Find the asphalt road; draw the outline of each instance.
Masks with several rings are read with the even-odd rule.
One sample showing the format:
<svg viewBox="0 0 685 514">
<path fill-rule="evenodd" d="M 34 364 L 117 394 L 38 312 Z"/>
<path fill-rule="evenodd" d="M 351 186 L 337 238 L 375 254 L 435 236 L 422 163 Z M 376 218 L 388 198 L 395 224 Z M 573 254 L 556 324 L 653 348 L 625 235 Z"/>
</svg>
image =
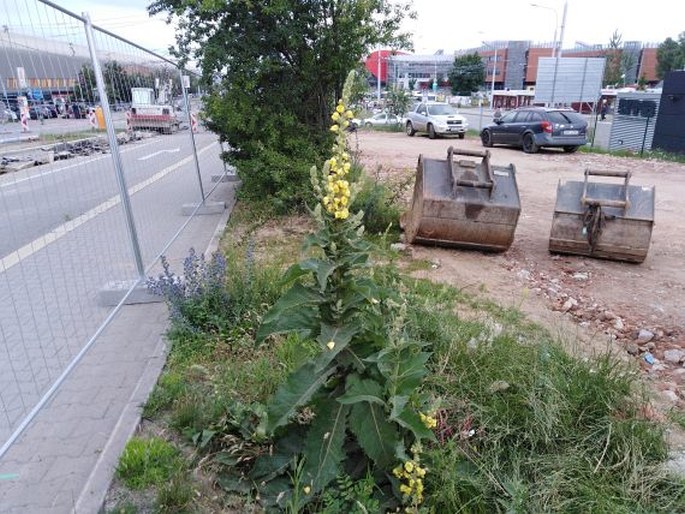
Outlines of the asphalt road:
<svg viewBox="0 0 685 514">
<path fill-rule="evenodd" d="M 13 223 L 0 224 L 0 256 L 5 255 L 63 224 L 80 216 L 117 195 L 119 191 L 111 153 L 101 153 L 86 157 L 79 157 L 0 176 L 0 213 Z M 186 130 L 176 134 L 151 138 L 124 145 L 120 149 L 125 179 L 128 187 L 134 187 L 155 174 L 191 154 L 191 143 Z"/>
</svg>

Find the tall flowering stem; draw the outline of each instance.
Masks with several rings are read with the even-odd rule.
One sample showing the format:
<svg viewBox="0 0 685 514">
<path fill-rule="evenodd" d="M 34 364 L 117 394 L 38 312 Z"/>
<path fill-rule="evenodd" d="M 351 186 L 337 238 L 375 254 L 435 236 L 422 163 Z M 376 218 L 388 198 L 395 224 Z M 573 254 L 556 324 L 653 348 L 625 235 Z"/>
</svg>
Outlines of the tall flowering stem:
<svg viewBox="0 0 685 514">
<path fill-rule="evenodd" d="M 347 150 L 347 144 L 345 136 L 345 130 L 349 125 L 353 115 L 352 111 L 346 108 L 345 101 L 340 99 L 331 117 L 333 124 L 330 130 L 336 134 L 336 140 L 333 146 L 333 155 L 326 163 L 323 169 L 323 173 L 325 177 L 325 195 L 322 199 L 323 206 L 328 213 L 333 215 L 335 219 L 344 220 L 349 217 L 350 194 L 350 185 L 347 178 L 351 168 L 350 156 Z"/>
<path fill-rule="evenodd" d="M 429 401 L 419 388 L 426 373 L 429 354 L 419 342 L 406 340 L 403 329 L 406 312 L 405 302 L 392 279 L 379 280 L 371 261 L 371 245 L 363 236 L 362 212 L 349 212 L 356 188 L 349 177 L 351 166 L 345 131 L 353 115 L 346 105 L 349 76 L 342 97 L 335 105 L 330 130 L 336 135 L 331 154 L 320 171 L 312 167 L 311 180 L 317 200 L 312 213 L 319 226 L 317 231 L 307 237 L 305 247 L 312 254 L 286 271 L 285 280 L 293 284 L 265 316 L 257 333 L 259 342 L 273 334 L 295 332 L 317 343 L 320 351 L 292 373 L 267 404 L 263 433 L 274 438 L 274 451 L 260 459 L 251 478 L 256 484 L 274 479 L 273 467 L 279 462 L 291 462 L 294 456 L 303 463 L 298 476 L 301 489 L 278 491 L 277 499 L 297 498 L 298 508 L 318 496 L 345 468 L 363 462 L 379 476 L 379 489 L 395 491 L 394 503 L 414 508 L 422 502 L 424 468 L 419 465 L 419 451 L 406 451 L 420 441 L 433 439 L 434 418 L 423 413 Z M 297 423 L 303 410 L 310 412 L 306 426 Z"/>
</svg>

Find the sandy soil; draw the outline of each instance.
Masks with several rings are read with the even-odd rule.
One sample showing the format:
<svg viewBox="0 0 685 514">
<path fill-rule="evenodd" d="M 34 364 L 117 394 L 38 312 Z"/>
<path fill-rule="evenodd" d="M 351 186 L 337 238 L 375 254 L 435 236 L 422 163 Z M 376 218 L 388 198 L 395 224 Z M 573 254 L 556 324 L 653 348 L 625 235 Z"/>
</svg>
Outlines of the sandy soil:
<svg viewBox="0 0 685 514">
<path fill-rule="evenodd" d="M 497 254 L 413 245 L 408 249 L 415 259 L 424 259 L 434 263 L 427 277 L 474 291 L 483 291 L 502 304 L 514 305 L 587 355 L 596 350 L 612 350 L 623 357 L 636 360 L 656 387 L 657 401 L 663 406 L 685 408 L 685 212 L 681 206 L 685 195 L 685 165 L 655 160 L 642 160 L 586 153 L 566 154 L 552 149 L 529 155 L 518 149 L 491 148 L 493 165 L 515 164 L 521 204 L 521 212 L 512 246 L 507 252 Z M 582 180 L 585 168 L 632 171 L 631 185 L 655 186 L 655 221 L 648 256 L 640 265 L 584 257 L 552 255 L 548 250 L 558 180 Z M 482 151 L 480 140 L 434 139 L 418 136 L 410 138 L 400 133 L 358 131 L 349 143 L 359 151 L 360 161 L 381 180 L 397 183 L 410 180 L 411 187 L 403 196 L 409 206 L 418 156 L 445 159 L 448 146 Z"/>
</svg>

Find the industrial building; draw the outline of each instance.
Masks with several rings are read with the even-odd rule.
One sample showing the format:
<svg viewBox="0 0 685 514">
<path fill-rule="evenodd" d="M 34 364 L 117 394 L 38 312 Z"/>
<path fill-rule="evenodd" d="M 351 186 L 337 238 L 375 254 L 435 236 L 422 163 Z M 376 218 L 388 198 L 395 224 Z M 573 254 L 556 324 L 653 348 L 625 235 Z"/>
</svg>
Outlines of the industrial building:
<svg viewBox="0 0 685 514">
<path fill-rule="evenodd" d="M 366 61 L 366 66 L 376 81 L 380 75 L 381 83 L 387 86 L 400 86 L 407 89 L 413 84 L 415 89 L 429 89 L 435 81 L 438 87 L 446 87 L 448 83 L 448 73 L 452 66 L 456 57 L 467 54 L 478 53 L 484 61 L 486 71 L 485 84 L 494 86 L 494 90 L 518 90 L 534 88 L 538 69 L 538 60 L 543 57 L 553 57 L 554 44 L 548 43 L 536 44 L 529 41 L 493 41 L 481 47 L 461 50 L 451 54 L 444 54 L 441 50 L 431 55 L 406 54 L 384 50 L 370 54 Z M 643 76 L 649 86 L 656 85 L 659 80 L 656 73 L 658 44 L 631 41 L 623 44 L 621 51 L 623 55 L 629 55 L 627 61 L 634 63 L 626 72 L 619 86 L 634 84 Z M 618 50 L 599 45 L 583 45 L 563 50 L 562 57 L 607 57 Z"/>
</svg>

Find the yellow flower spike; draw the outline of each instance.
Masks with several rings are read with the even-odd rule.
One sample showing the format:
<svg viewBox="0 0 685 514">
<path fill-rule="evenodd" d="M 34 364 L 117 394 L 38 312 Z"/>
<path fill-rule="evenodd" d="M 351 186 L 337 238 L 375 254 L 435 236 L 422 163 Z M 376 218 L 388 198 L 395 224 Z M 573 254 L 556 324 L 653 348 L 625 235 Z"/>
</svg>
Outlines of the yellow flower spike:
<svg viewBox="0 0 685 514">
<path fill-rule="evenodd" d="M 303 490 L 306 495 L 309 495 L 311 491 L 311 490 L 310 486 L 306 485 L 308 486 L 304 486 Z"/>
<path fill-rule="evenodd" d="M 336 111 L 332 114 L 331 118 L 332 120 L 337 122 L 340 118 L 340 113 Z"/>
<path fill-rule="evenodd" d="M 337 132 L 339 129 L 338 125 L 334 125 L 330 127 L 330 131 L 335 132 Z"/>
<path fill-rule="evenodd" d="M 347 219 L 349 216 L 349 212 L 347 208 L 345 208 L 338 212 L 340 212 L 340 219 Z"/>
<path fill-rule="evenodd" d="M 348 198 L 345 196 L 340 199 L 340 204 L 343 204 L 341 205 L 346 206 L 348 203 Z"/>
<path fill-rule="evenodd" d="M 335 342 L 333 341 L 329 341 L 326 346 L 328 347 L 328 349 L 332 351 L 333 350 L 335 346 Z"/>
<path fill-rule="evenodd" d="M 347 162 L 343 165 L 343 169 L 345 172 L 349 172 L 351 168 L 351 164 L 348 162 Z"/>
<path fill-rule="evenodd" d="M 414 464 L 410 461 L 408 461 L 404 463 L 404 469 L 409 473 L 411 473 L 413 471 L 414 467 Z"/>
<path fill-rule="evenodd" d="M 347 161 L 348 160 L 350 159 L 350 155 L 346 152 L 343 152 L 342 155 L 343 160 Z"/>
<path fill-rule="evenodd" d="M 411 488 L 406 485 L 402 484 L 401 486 L 400 484 L 400 492 L 408 496 L 410 495 L 412 491 Z"/>
<path fill-rule="evenodd" d="M 334 157 L 333 157 L 329 159 L 329 162 L 331 169 L 335 168 L 337 165 L 337 159 Z"/>
</svg>

